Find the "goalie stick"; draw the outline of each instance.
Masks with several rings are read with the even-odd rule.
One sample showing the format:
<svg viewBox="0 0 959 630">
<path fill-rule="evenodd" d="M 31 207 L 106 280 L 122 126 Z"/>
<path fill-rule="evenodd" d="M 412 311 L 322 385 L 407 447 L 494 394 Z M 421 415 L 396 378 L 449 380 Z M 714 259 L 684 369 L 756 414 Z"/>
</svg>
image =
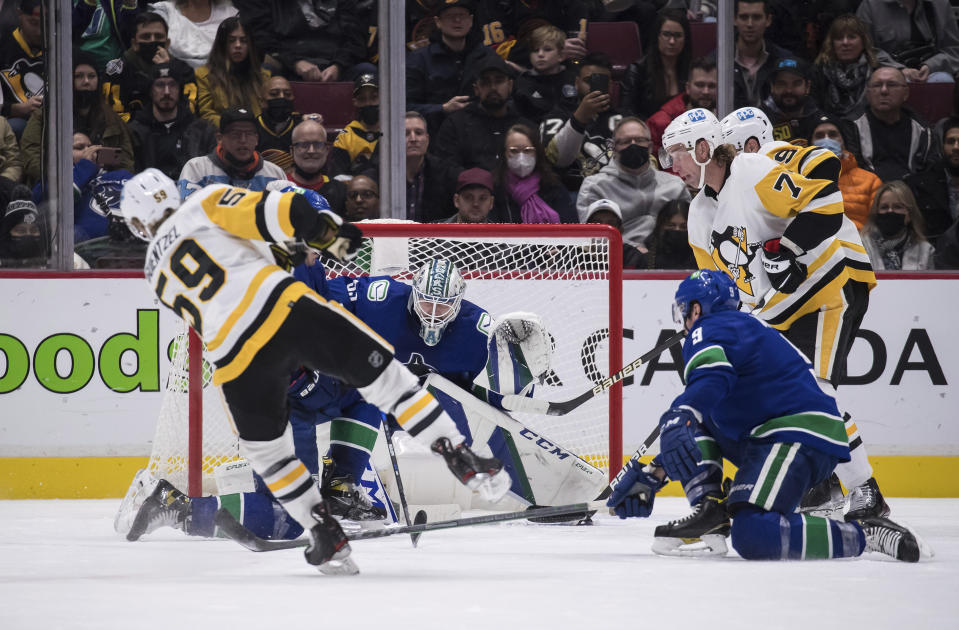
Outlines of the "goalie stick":
<svg viewBox="0 0 959 630">
<path fill-rule="evenodd" d="M 578 513 L 598 509 L 606 505 L 604 500 L 560 506 L 535 508 L 513 512 L 493 514 L 442 521 L 430 522 L 405 526 L 360 531 L 347 535 L 350 541 L 384 537 L 400 534 L 407 534 L 524 519 L 532 517 L 542 517 Z M 306 537 L 293 540 L 269 540 L 258 537 L 238 522 L 228 510 L 220 507 L 215 514 L 215 523 L 223 534 L 251 551 L 264 552 L 303 547 L 307 546 L 310 542 Z"/>
<path fill-rule="evenodd" d="M 397 485 L 397 490 L 404 518 L 407 525 L 411 525 L 408 506 L 396 456 L 393 441 L 393 431 L 390 418 L 386 416 L 382 423 L 395 480 Z M 416 548 L 420 534 L 411 534 L 412 547 Z"/>
<path fill-rule="evenodd" d="M 635 360 L 617 372 L 603 380 L 592 388 L 580 395 L 568 400 L 552 402 L 518 395 L 502 395 L 502 407 L 510 411 L 551 415 L 564 415 L 574 410 L 595 396 L 609 390 L 617 383 L 634 372 L 638 367 L 650 360 L 657 357 L 663 352 L 681 341 L 686 335 L 686 331 L 680 331 Z"/>
</svg>

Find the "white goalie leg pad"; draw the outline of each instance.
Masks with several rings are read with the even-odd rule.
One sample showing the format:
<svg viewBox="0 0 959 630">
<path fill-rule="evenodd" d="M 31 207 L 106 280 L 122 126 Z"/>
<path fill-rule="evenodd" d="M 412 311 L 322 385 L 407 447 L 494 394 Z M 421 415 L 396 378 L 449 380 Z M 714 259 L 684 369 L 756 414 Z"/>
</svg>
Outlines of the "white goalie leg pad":
<svg viewBox="0 0 959 630">
<path fill-rule="evenodd" d="M 357 389 L 364 399 L 382 410 L 395 416 L 400 426 L 419 441 L 428 446 L 441 437 L 448 437 L 454 446 L 460 444 L 466 439 L 457 429 L 454 423 L 431 394 L 419 385 L 418 381 L 408 369 L 396 360 L 392 360 L 376 380 L 368 386 Z"/>
<path fill-rule="evenodd" d="M 528 312 L 513 312 L 497 317 L 494 322 L 489 344 L 490 358 L 496 357 L 496 365 L 492 365 L 500 383 L 488 386 L 502 394 L 520 394 L 528 388 L 530 378 L 537 382 L 545 376 L 550 368 L 553 349 L 552 340 L 543 321 L 538 315 Z M 516 370 L 528 371 L 528 375 L 523 374 L 515 375 Z M 513 391 L 516 383 L 520 383 L 521 391 Z"/>
<path fill-rule="evenodd" d="M 252 463 L 254 469 L 259 473 L 274 496 L 294 519 L 308 531 L 316 522 L 311 515 L 311 508 L 322 501 L 318 486 L 306 467 L 295 455 L 291 425 L 287 424 L 283 434 L 277 439 L 266 441 L 250 441 L 240 438 L 239 443 L 240 453 Z"/>
<path fill-rule="evenodd" d="M 608 480 L 603 472 L 560 445 L 533 431 L 509 415 L 477 398 L 438 374 L 430 374 L 426 383 L 454 399 L 462 405 L 474 437 L 474 451 L 480 448 L 477 435 L 488 439 L 491 432 L 490 425 L 495 425 L 509 432 L 525 472 L 536 505 L 560 505 L 594 500 L 607 485 Z"/>
</svg>

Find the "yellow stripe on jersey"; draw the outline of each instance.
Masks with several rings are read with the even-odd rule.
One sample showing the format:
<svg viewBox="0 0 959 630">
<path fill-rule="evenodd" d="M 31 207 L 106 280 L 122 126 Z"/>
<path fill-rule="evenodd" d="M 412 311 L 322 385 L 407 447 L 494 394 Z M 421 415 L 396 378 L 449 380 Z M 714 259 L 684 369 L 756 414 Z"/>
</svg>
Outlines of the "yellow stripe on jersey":
<svg viewBox="0 0 959 630">
<path fill-rule="evenodd" d="M 268 484 L 268 488 L 275 496 L 283 494 L 282 489 L 289 487 L 309 473 L 305 467 L 301 462 L 298 462 L 291 472 L 275 482 Z"/>
<path fill-rule="evenodd" d="M 689 244 L 694 254 L 698 269 L 718 269 L 716 264 L 708 252 L 705 250 L 691 243 Z"/>
<path fill-rule="evenodd" d="M 207 344 L 207 350 L 212 351 L 217 349 L 227 337 L 238 320 L 249 307 L 263 283 L 270 275 L 277 271 L 281 271 L 280 267 L 273 265 L 269 265 L 260 270 L 254 277 L 240 302 L 233 310 L 224 322 L 214 339 Z"/>
<path fill-rule="evenodd" d="M 800 211 L 807 210 L 817 211 L 820 206 L 815 198 L 818 193 L 828 186 L 833 185 L 832 181 L 821 179 L 808 179 L 797 173 L 790 171 L 781 164 L 771 170 L 754 186 L 754 190 L 765 209 L 775 216 L 787 218 L 796 216 Z M 823 207 L 832 204 L 822 203 Z"/>
<path fill-rule="evenodd" d="M 265 193 L 253 192 L 233 187 L 218 189 L 205 197 L 200 203 L 208 219 L 229 233 L 241 238 L 257 240 L 266 240 L 262 234 L 257 224 L 256 215 L 257 205 Z"/>
<path fill-rule="evenodd" d="M 406 408 L 406 409 L 401 415 L 397 417 L 397 422 L 402 426 L 406 424 L 411 419 L 425 407 L 434 399 L 430 393 L 424 392 L 421 398 L 413 404 Z"/>
<path fill-rule="evenodd" d="M 780 163 L 789 170 L 807 177 L 820 165 L 831 159 L 839 159 L 833 154 L 827 150 L 817 146 L 802 147 L 794 145 L 786 145 L 777 147 L 765 153 L 768 157 Z"/>
<path fill-rule="evenodd" d="M 831 308 L 820 311 L 819 317 L 816 353 L 814 364 L 814 369 L 819 379 L 830 380 L 832 376 L 832 369 L 835 363 L 833 359 L 839 339 L 841 326 L 848 306 L 844 299 L 842 308 Z"/>
<path fill-rule="evenodd" d="M 217 368 L 214 374 L 213 385 L 218 385 L 236 378 L 246 369 L 255 355 L 275 334 L 286 319 L 293 303 L 303 295 L 311 292 L 308 286 L 300 282 L 295 282 L 285 289 L 276 301 L 272 310 L 264 322 L 243 344 L 242 348 L 230 362 Z"/>
</svg>

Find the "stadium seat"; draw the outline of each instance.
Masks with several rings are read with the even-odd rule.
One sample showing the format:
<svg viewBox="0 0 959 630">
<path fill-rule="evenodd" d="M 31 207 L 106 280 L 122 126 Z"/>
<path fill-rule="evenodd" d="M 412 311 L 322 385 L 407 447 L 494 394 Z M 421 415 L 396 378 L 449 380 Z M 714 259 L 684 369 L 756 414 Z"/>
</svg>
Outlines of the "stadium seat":
<svg viewBox="0 0 959 630">
<path fill-rule="evenodd" d="M 613 80 L 610 84 L 610 88 L 609 92 L 611 103 L 612 108 L 619 108 L 620 103 L 622 88 L 621 82 Z"/>
<path fill-rule="evenodd" d="M 691 50 L 693 59 L 706 56 L 715 51 L 717 47 L 717 22 L 700 22 L 690 22 L 691 36 Z"/>
<path fill-rule="evenodd" d="M 917 83 L 909 82 L 909 95 L 906 105 L 915 111 L 927 124 L 931 126 L 950 114 L 953 106 L 952 99 L 954 84 L 950 83 Z"/>
<path fill-rule="evenodd" d="M 323 115 L 323 125 L 329 130 L 340 130 L 353 120 L 354 114 L 352 100 L 353 82 L 291 82 L 296 110 L 303 114 L 318 113 Z"/>
<path fill-rule="evenodd" d="M 612 78 L 621 81 L 629 64 L 640 59 L 642 51 L 638 27 L 634 22 L 625 21 L 623 22 L 588 22 L 587 27 L 587 48 L 590 53 L 603 53 L 609 56 L 612 66 Z"/>
</svg>

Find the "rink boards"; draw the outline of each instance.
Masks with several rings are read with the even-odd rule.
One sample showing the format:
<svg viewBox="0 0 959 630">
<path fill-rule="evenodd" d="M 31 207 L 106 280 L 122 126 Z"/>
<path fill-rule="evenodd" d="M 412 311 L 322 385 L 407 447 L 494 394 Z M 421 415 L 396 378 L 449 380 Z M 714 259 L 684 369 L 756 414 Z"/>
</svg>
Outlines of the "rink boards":
<svg viewBox="0 0 959 630">
<path fill-rule="evenodd" d="M 0 276 L 0 291 L 5 298 L 0 308 L 0 498 L 121 496 L 130 478 L 149 453 L 168 363 L 167 348 L 180 327 L 177 318 L 158 305 L 139 273 L 66 277 L 46 274 Z M 850 382 L 840 387 L 840 401 L 855 417 L 886 494 L 906 496 L 959 496 L 959 389 L 959 339 L 953 321 L 959 302 L 959 274 L 944 276 L 883 277 L 871 296 L 870 307 L 850 357 Z M 669 306 L 680 274 L 632 275 L 623 282 L 624 359 L 629 362 L 675 330 Z M 624 451 L 630 452 L 642 441 L 682 386 L 672 357 L 665 354 L 639 371 L 624 389 Z"/>
</svg>

